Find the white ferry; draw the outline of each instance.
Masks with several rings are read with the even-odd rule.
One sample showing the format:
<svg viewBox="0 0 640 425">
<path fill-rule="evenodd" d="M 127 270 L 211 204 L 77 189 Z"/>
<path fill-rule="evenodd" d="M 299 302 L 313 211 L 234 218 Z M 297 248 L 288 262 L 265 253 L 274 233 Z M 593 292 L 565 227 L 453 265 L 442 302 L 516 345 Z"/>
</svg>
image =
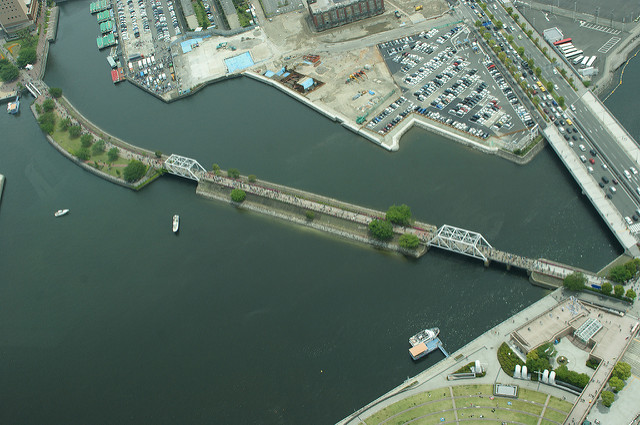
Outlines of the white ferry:
<svg viewBox="0 0 640 425">
<path fill-rule="evenodd" d="M 71 210 L 67 209 L 59 209 L 61 210 L 57 210 L 54 214 L 55 217 L 60 217 L 65 215 Z"/>
<path fill-rule="evenodd" d="M 177 233 L 179 229 L 179 215 L 175 215 L 173 216 L 172 225 L 172 229 L 174 233 Z"/>
</svg>

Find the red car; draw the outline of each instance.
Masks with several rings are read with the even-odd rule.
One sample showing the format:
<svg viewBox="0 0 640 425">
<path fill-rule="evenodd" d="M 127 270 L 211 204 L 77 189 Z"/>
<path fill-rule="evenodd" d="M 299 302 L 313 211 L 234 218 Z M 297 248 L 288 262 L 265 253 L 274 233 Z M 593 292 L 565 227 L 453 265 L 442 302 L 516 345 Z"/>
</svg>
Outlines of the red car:
<svg viewBox="0 0 640 425">
<path fill-rule="evenodd" d="M 591 164 L 595 164 L 595 160 L 592 158 L 590 158 L 589 161 Z"/>
</svg>

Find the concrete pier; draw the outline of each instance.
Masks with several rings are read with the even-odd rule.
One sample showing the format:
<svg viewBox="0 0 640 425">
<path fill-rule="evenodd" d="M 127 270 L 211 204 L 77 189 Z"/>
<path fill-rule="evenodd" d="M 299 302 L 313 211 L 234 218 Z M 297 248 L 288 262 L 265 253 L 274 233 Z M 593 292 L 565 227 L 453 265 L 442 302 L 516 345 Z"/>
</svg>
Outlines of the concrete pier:
<svg viewBox="0 0 640 425">
<path fill-rule="evenodd" d="M 0 204 L 2 200 L 2 199 L 4 184 L 5 183 L 5 179 L 4 175 L 0 174 Z"/>
</svg>

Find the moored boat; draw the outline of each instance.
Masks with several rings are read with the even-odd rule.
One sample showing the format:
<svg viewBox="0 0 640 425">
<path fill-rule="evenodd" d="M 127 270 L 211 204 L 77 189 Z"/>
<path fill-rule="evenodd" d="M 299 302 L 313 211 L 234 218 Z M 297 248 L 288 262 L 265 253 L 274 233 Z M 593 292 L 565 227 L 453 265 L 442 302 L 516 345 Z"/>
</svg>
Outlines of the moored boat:
<svg viewBox="0 0 640 425">
<path fill-rule="evenodd" d="M 439 332 L 439 328 L 435 327 L 430 329 L 426 329 L 421 331 L 415 335 L 409 338 L 409 342 L 413 348 L 421 343 L 425 343 L 425 344 L 434 339 L 438 336 Z"/>
<path fill-rule="evenodd" d="M 17 114 L 19 111 L 20 103 L 19 99 L 19 95 L 18 93 L 14 102 L 9 102 L 7 108 L 7 112 L 10 114 Z"/>
<path fill-rule="evenodd" d="M 60 217 L 67 214 L 70 210 L 68 209 L 59 209 L 61 210 L 57 210 L 54 214 L 55 217 Z"/>
<path fill-rule="evenodd" d="M 174 233 L 177 233 L 179 229 L 179 215 L 175 215 L 173 216 L 172 225 L 172 229 Z"/>
</svg>

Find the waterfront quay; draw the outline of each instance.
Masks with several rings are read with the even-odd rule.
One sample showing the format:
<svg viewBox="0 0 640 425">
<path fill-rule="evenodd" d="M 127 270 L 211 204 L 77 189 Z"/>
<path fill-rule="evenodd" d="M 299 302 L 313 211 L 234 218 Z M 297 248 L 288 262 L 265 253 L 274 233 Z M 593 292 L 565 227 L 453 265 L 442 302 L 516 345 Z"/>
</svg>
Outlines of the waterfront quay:
<svg viewBox="0 0 640 425">
<path fill-rule="evenodd" d="M 553 422 L 573 425 L 582 423 L 604 387 L 615 363 L 623 356 L 637 331 L 634 327 L 637 319 L 595 305 L 571 296 L 562 289 L 557 289 L 549 295 L 502 322 L 419 374 L 406 380 L 395 388 L 341 420 L 338 425 L 359 425 L 368 423 L 367 419 L 398 402 L 419 394 L 431 394 L 433 390 L 468 385 L 488 385 L 505 384 L 542 392 L 573 404 L 572 410 L 562 415 L 562 420 Z M 590 374 L 590 382 L 581 393 L 560 386 L 527 379 L 518 379 L 505 373 L 498 362 L 497 351 L 501 344 L 506 343 L 522 360 L 526 354 L 521 350 L 523 340 L 532 345 L 531 349 L 555 339 L 562 340 L 555 345 L 558 356 L 570 358 L 571 368 Z M 572 334 L 590 318 L 598 320 L 604 325 L 592 339 L 590 345 L 581 344 Z M 451 375 L 464 365 L 478 360 L 486 372 L 486 376 L 469 379 L 451 380 Z M 600 365 L 594 372 L 583 365 L 589 357 L 600 361 Z M 468 414 L 458 417 L 457 411 L 453 423 L 470 419 Z M 496 405 L 492 398 L 481 402 L 487 406 Z M 448 412 L 433 413 L 433 421 Z M 608 423 L 617 423 L 613 413 Z M 463 407 L 458 404 L 454 402 L 454 411 Z M 602 418 L 606 413 L 601 412 L 590 415 L 600 414 Z M 492 394 L 483 394 L 488 399 Z"/>
</svg>

